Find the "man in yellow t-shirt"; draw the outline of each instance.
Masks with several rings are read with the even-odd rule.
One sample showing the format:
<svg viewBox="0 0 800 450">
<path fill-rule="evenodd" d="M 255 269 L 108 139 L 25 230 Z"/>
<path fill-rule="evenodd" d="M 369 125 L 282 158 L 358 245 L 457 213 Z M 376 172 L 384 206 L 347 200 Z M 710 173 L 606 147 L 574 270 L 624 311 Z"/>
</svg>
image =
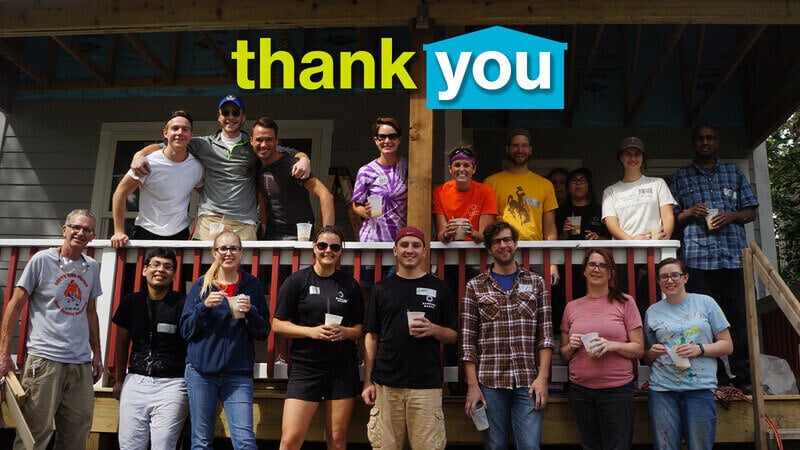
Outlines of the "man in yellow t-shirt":
<svg viewBox="0 0 800 450">
<path fill-rule="evenodd" d="M 505 150 L 505 156 L 510 162 L 509 168 L 488 177 L 484 183 L 492 187 L 496 194 L 499 215 L 498 219 L 509 223 L 520 232 L 520 240 L 556 240 L 555 211 L 558 207 L 553 184 L 548 179 L 530 171 L 527 165 L 532 153 L 531 134 L 525 129 L 512 129 Z"/>
</svg>

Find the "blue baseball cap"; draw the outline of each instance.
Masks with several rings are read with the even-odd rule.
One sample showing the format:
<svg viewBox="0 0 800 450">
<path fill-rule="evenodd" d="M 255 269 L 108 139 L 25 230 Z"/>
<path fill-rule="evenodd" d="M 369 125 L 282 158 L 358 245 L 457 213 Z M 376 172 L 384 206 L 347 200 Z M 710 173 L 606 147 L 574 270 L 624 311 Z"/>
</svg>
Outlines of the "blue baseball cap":
<svg viewBox="0 0 800 450">
<path fill-rule="evenodd" d="M 221 99 L 218 105 L 218 109 L 221 109 L 224 104 L 229 102 L 234 104 L 244 111 L 245 107 L 243 100 L 238 96 L 233 94 L 229 94 Z"/>
</svg>

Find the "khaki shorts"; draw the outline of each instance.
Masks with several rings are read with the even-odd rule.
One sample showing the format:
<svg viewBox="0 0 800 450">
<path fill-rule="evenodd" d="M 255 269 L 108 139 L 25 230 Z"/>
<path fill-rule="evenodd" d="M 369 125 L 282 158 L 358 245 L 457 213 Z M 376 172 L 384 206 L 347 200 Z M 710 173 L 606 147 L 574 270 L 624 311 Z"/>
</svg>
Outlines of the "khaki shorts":
<svg viewBox="0 0 800 450">
<path fill-rule="evenodd" d="M 257 240 L 256 231 L 256 226 L 244 223 L 236 220 L 226 219 L 220 216 L 210 215 L 203 215 L 198 217 L 193 228 L 194 230 L 192 239 L 197 240 L 213 240 L 217 235 L 223 231 L 231 231 L 238 235 L 242 241 L 253 240 Z"/>
<path fill-rule="evenodd" d="M 376 402 L 370 413 L 367 434 L 373 449 L 392 450 L 403 450 L 407 440 L 413 450 L 440 450 L 446 447 L 446 434 L 442 404 L 442 389 L 415 389 L 387 387 L 374 383 L 376 391 Z"/>
</svg>

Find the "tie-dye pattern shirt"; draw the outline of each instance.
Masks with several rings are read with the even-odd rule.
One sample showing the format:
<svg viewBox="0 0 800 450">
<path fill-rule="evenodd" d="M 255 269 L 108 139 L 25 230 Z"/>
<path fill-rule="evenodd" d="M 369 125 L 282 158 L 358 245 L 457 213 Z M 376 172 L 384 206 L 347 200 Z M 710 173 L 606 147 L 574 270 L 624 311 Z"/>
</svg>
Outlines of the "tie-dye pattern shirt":
<svg viewBox="0 0 800 450">
<path fill-rule="evenodd" d="M 383 199 L 382 212 L 380 216 L 364 220 L 358 239 L 362 242 L 393 242 L 398 230 L 406 226 L 408 187 L 407 182 L 408 163 L 406 158 L 401 157 L 398 163 L 392 166 L 384 166 L 374 160 L 360 168 L 356 177 L 352 201 L 358 204 L 365 204 L 369 195 L 380 195 Z"/>
</svg>

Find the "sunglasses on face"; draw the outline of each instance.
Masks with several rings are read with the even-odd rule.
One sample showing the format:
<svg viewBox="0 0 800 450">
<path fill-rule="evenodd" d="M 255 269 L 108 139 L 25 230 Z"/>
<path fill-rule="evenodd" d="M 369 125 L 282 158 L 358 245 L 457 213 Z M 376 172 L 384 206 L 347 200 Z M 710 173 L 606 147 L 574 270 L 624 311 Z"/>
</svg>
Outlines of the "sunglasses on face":
<svg viewBox="0 0 800 450">
<path fill-rule="evenodd" d="M 375 135 L 375 138 L 379 141 L 384 141 L 384 140 L 388 139 L 392 141 L 396 140 L 400 137 L 398 133 L 391 133 L 389 134 L 379 134 Z"/>
<path fill-rule="evenodd" d="M 329 247 L 332 252 L 338 252 L 342 249 L 342 245 L 340 244 L 335 243 L 329 244 L 325 242 L 317 242 L 315 245 L 318 250 L 321 251 L 326 251 Z"/>
<path fill-rule="evenodd" d="M 241 115 L 242 111 L 238 109 L 234 109 L 230 110 L 220 110 L 221 115 L 225 117 L 231 116 L 235 117 L 239 117 Z"/>
</svg>

